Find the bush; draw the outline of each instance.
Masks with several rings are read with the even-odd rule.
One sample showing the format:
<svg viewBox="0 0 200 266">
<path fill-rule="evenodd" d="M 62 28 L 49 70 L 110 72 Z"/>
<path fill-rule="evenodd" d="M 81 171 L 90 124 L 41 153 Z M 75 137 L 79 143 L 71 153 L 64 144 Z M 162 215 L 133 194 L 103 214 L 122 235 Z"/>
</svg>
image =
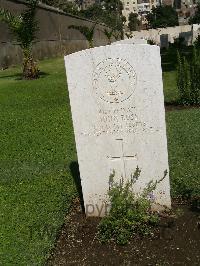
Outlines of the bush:
<svg viewBox="0 0 200 266">
<path fill-rule="evenodd" d="M 194 45 L 198 50 L 200 47 L 200 35 L 198 35 L 194 43 Z"/>
<path fill-rule="evenodd" d="M 173 43 L 174 47 L 176 47 L 178 49 L 183 48 L 181 47 L 185 46 L 184 41 L 185 43 L 185 39 L 183 37 L 179 37 L 174 39 L 174 45 Z"/>
<path fill-rule="evenodd" d="M 177 75 L 177 87 L 179 91 L 180 97 L 179 103 L 185 105 L 199 105 L 200 103 L 200 82 L 199 84 L 200 76 L 200 55 L 197 49 L 195 48 L 194 47 L 190 62 L 188 62 L 186 58 L 178 53 L 177 58 L 178 58 Z"/>
<path fill-rule="evenodd" d="M 111 206 L 111 208 L 108 216 L 102 218 L 98 227 L 98 237 L 101 242 L 107 242 L 110 240 L 114 240 L 118 244 L 123 245 L 127 244 L 131 237 L 131 236 L 135 234 L 148 235 L 152 232 L 153 227 L 158 224 L 159 220 L 159 215 L 151 210 L 151 204 L 154 199 L 153 191 L 160 182 L 166 177 L 167 171 L 165 171 L 164 177 L 160 180 L 155 182 L 151 181 L 146 188 L 145 188 L 140 196 L 133 193 L 133 187 L 134 183 L 138 180 L 141 171 L 137 168 L 135 172 L 131 177 L 131 181 L 124 182 L 123 178 L 121 179 L 119 184 L 114 182 L 115 172 L 110 177 L 110 188 L 108 194 Z"/>
<path fill-rule="evenodd" d="M 152 45 L 156 45 L 156 41 L 152 39 L 148 39 L 147 42 L 147 44 Z"/>
</svg>

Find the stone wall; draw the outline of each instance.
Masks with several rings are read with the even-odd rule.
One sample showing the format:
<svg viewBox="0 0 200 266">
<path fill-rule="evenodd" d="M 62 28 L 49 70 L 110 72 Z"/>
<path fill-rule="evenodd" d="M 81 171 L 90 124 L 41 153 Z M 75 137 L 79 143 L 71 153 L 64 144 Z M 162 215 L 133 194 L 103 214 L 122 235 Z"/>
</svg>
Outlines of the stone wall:
<svg viewBox="0 0 200 266">
<path fill-rule="evenodd" d="M 167 47 L 167 37 L 168 39 L 168 43 L 174 43 L 175 38 L 183 37 L 185 42 L 185 45 L 190 45 L 194 42 L 196 38 L 200 33 L 200 25 L 187 25 L 172 27 L 153 29 L 137 31 L 132 32 L 132 37 L 138 39 L 143 38 L 149 40 L 153 40 L 156 44 L 161 46 L 162 47 Z"/>
<path fill-rule="evenodd" d="M 68 25 L 81 25 L 92 26 L 93 22 L 79 17 L 67 14 L 52 7 L 40 4 L 37 9 L 37 13 L 36 17 L 39 23 L 40 30 L 37 35 L 37 39 L 34 45 L 33 49 L 33 53 L 36 59 L 40 59 L 49 58 L 66 55 L 79 50 L 86 49 L 88 46 L 87 42 L 82 34 L 77 31 L 72 29 L 68 29 Z M 10 33 L 6 24 L 0 22 L 0 68 L 5 67 L 12 65 L 19 64 L 22 59 L 22 54 L 21 50 L 19 46 L 13 37 Z M 26 8 L 23 1 L 19 0 L 0 0 L 0 6 L 10 11 L 15 14 L 19 14 L 22 10 Z M 102 32 L 105 27 L 102 25 L 98 24 L 95 31 L 94 42 L 95 46 L 99 46 L 107 44 L 107 39 L 103 32 Z"/>
</svg>

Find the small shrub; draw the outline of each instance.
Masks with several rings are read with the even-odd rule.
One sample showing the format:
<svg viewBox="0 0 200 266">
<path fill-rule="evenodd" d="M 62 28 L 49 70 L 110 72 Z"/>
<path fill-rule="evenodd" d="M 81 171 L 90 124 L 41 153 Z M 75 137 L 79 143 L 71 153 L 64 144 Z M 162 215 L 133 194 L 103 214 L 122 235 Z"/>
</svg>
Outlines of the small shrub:
<svg viewBox="0 0 200 266">
<path fill-rule="evenodd" d="M 191 60 L 188 62 L 186 58 L 178 53 L 177 58 L 178 63 L 177 70 L 177 86 L 180 96 L 180 98 L 179 103 L 185 105 L 199 105 L 200 103 L 200 82 L 199 84 L 200 76 L 200 55 L 196 48 L 194 48 L 192 53 Z"/>
<path fill-rule="evenodd" d="M 98 227 L 98 237 L 101 242 L 107 242 L 110 240 L 114 240 L 118 244 L 123 245 L 127 244 L 131 237 L 131 236 L 135 234 L 148 235 L 152 232 L 153 227 L 158 224 L 159 218 L 158 214 L 151 211 L 151 204 L 154 200 L 153 195 L 153 191 L 156 187 L 158 183 L 162 181 L 167 175 L 167 171 L 165 171 L 164 177 L 160 180 L 155 182 L 151 181 L 148 185 L 143 191 L 141 195 L 136 195 L 133 191 L 133 186 L 138 179 L 140 175 L 141 170 L 137 167 L 136 172 L 132 175 L 130 180 L 125 183 L 122 177 L 119 184 L 114 181 L 115 172 L 112 174 L 109 181 L 110 187 L 108 194 L 111 206 L 108 216 L 104 217 L 101 221 Z"/>
<path fill-rule="evenodd" d="M 147 44 L 152 45 L 156 45 L 156 44 L 155 40 L 151 39 L 148 39 L 147 42 Z"/>
<path fill-rule="evenodd" d="M 199 34 L 194 42 L 194 46 L 198 49 L 200 48 L 200 36 Z"/>
</svg>

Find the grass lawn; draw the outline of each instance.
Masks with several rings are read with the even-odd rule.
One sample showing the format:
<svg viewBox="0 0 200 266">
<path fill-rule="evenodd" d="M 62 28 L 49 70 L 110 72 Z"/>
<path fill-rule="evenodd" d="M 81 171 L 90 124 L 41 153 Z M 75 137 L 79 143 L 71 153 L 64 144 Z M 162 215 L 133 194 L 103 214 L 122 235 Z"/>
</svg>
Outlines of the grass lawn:
<svg viewBox="0 0 200 266">
<path fill-rule="evenodd" d="M 0 145 L 1 149 L 0 156 L 0 208 L 1 212 L 0 219 L 0 265 L 38 265 L 45 261 L 45 257 L 53 244 L 57 233 L 63 223 L 63 219 L 76 192 L 69 168 L 70 163 L 76 160 L 76 156 L 71 118 L 66 87 L 66 81 L 62 59 L 41 62 L 41 69 L 47 73 L 41 79 L 33 81 L 28 81 L 16 80 L 15 74 L 20 71 L 16 68 L 0 72 Z M 46 231 L 46 235 L 41 235 Z"/>
<path fill-rule="evenodd" d="M 176 71 L 170 71 L 168 72 L 163 72 L 163 81 L 165 97 L 165 101 L 166 103 L 170 103 L 177 102 L 177 101 L 179 97 L 179 93 L 177 88 L 175 84 L 176 84 Z"/>
<path fill-rule="evenodd" d="M 74 183 L 70 169 L 70 164 L 77 160 L 71 118 L 69 102 L 66 87 L 66 82 L 63 59 L 41 61 L 40 69 L 46 73 L 39 80 L 31 81 L 15 80 L 18 78 L 19 68 L 13 68 L 0 72 L 0 145 L 1 149 L 0 160 L 0 265 L 40 265 L 44 263 L 55 241 L 56 236 L 64 221 L 64 215 L 69 209 L 72 200 L 77 194 L 76 187 Z M 200 153 L 200 109 L 193 109 L 189 110 L 175 111 L 166 113 L 169 150 L 170 173 L 173 196 L 192 194 L 198 193 L 200 165 L 199 163 Z M 164 73 L 165 99 L 169 102 L 175 100 L 178 96 L 175 86 L 175 72 L 173 71 Z"/>
</svg>

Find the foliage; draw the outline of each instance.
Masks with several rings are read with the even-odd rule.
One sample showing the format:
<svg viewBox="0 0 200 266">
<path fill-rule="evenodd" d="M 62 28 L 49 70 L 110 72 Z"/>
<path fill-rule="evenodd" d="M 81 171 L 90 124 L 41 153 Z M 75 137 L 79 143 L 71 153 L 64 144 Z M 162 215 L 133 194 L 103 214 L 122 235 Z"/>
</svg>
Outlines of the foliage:
<svg viewBox="0 0 200 266">
<path fill-rule="evenodd" d="M 93 48 L 94 46 L 93 41 L 95 30 L 96 24 L 95 24 L 90 28 L 86 26 L 81 26 L 71 25 L 67 28 L 72 29 L 78 30 L 81 34 L 85 35 L 84 36 L 87 40 L 89 44 L 89 48 Z"/>
<path fill-rule="evenodd" d="M 111 40 L 113 36 L 114 38 L 114 29 L 109 30 L 105 28 L 103 32 L 107 38 L 108 40 L 108 44 L 111 44 Z"/>
<path fill-rule="evenodd" d="M 140 24 L 140 22 L 138 18 L 138 14 L 131 12 L 129 15 L 129 21 L 128 26 L 130 30 L 130 31 L 134 31 L 138 30 L 138 28 Z"/>
<path fill-rule="evenodd" d="M 148 39 L 147 42 L 149 45 L 156 45 L 156 44 L 155 40 L 151 39 Z"/>
<path fill-rule="evenodd" d="M 67 13 L 74 14 L 72 15 L 77 15 L 79 14 L 78 5 L 77 6 L 76 2 L 69 1 L 57 0 L 43 0 L 40 2 L 42 2 L 48 5 L 53 6 L 62 10 Z"/>
<path fill-rule="evenodd" d="M 200 3 L 198 3 L 196 8 L 196 12 L 195 12 L 194 16 L 190 17 L 189 22 L 189 24 L 200 24 Z"/>
<path fill-rule="evenodd" d="M 118 31 L 122 32 L 123 28 L 123 25 L 126 20 L 124 16 L 122 16 L 122 12 L 123 6 L 121 1 L 111 0 L 99 1 L 91 5 L 86 9 L 81 9 L 82 3 L 83 2 L 78 0 L 73 2 L 69 1 L 55 0 L 43 0 L 42 2 L 55 7 L 59 8 L 64 11 L 71 14 L 80 16 L 94 21 L 99 23 L 103 23 L 112 29 L 118 30 Z"/>
<path fill-rule="evenodd" d="M 138 233 L 143 235 L 150 234 L 152 230 L 152 227 L 158 223 L 159 219 L 158 215 L 154 212 L 151 211 L 151 204 L 154 199 L 153 191 L 154 191 L 158 183 L 159 183 L 167 176 L 167 171 L 165 171 L 163 178 L 155 182 L 151 181 L 141 194 L 142 195 L 137 195 L 133 193 L 133 186 L 136 182 L 140 176 L 141 170 L 137 167 L 136 172 L 132 175 L 130 180 L 125 183 L 122 177 L 119 184 L 114 181 L 115 172 L 111 174 L 109 183 L 110 187 L 108 194 L 111 206 L 108 216 L 104 217 L 101 221 L 98 228 L 98 235 L 101 242 L 106 242 L 112 239 L 117 243 L 121 245 L 127 244 L 133 234 L 138 234 Z"/>
<path fill-rule="evenodd" d="M 117 2 L 118 1 L 101 1 L 103 2 L 92 4 L 94 5 L 89 6 L 86 10 L 82 10 L 80 11 L 80 15 L 81 15 L 88 19 L 102 23 L 113 29 L 120 31 L 124 30 L 123 29 L 124 22 L 126 21 L 125 17 L 122 14 L 122 6 L 121 1 Z"/>
<path fill-rule="evenodd" d="M 148 23 L 150 28 L 160 28 L 171 27 L 179 25 L 178 20 L 178 15 L 174 8 L 171 6 L 158 6 L 157 8 L 153 7 L 152 10 L 147 16 Z"/>
<path fill-rule="evenodd" d="M 133 38 L 133 36 L 131 32 L 126 32 L 125 34 L 128 39 Z"/>
<path fill-rule="evenodd" d="M 190 99 L 189 81 L 189 66 L 187 61 L 184 56 L 182 59 L 178 51 L 177 53 L 178 60 L 177 73 L 177 87 L 179 91 L 181 99 L 181 101 L 183 104 L 187 104 Z"/>
<path fill-rule="evenodd" d="M 177 58 L 178 56 L 177 77 L 177 87 L 179 91 L 180 95 L 180 103 L 186 105 L 200 105 L 200 82 L 199 84 L 200 76 L 200 54 L 196 48 L 194 48 L 190 61 L 188 62 L 186 58 L 178 53 Z"/>
<path fill-rule="evenodd" d="M 174 39 L 174 44 L 171 45 L 175 45 L 173 46 L 180 50 L 184 45 L 185 38 L 184 40 L 184 38 L 180 36 L 180 37 Z"/>
<path fill-rule="evenodd" d="M 196 50 L 200 50 L 200 36 L 199 34 L 194 42 L 194 46 L 198 49 Z"/>
<path fill-rule="evenodd" d="M 123 5 L 121 0 L 105 0 L 101 1 L 104 8 L 106 10 L 109 12 L 113 12 L 113 11 L 121 13 L 121 12 L 123 9 Z"/>
<path fill-rule="evenodd" d="M 82 9 L 82 1 L 78 0 L 77 0 L 73 2 L 69 1 L 55 0 L 42 0 L 42 2 L 55 7 L 59 8 L 65 12 L 84 17 L 93 21 L 106 24 L 109 27 L 117 30 L 122 31 L 124 22 L 125 22 L 125 18 L 126 17 L 122 16 L 122 12 L 123 6 L 121 1 L 111 0 L 98 1 L 92 5 L 91 5 L 86 9 Z"/>
<path fill-rule="evenodd" d="M 36 36 L 35 37 L 37 30 L 38 32 L 38 24 L 36 20 L 35 19 L 36 8 L 37 4 L 37 0 L 30 0 L 28 8 L 19 15 L 14 15 L 8 11 L 2 8 L 0 8 L 0 20 L 8 24 L 8 26 L 11 32 L 16 38 L 19 43 L 19 44 L 23 51 L 24 60 L 23 63 L 23 78 L 28 79 L 33 79 L 38 78 L 39 74 L 39 71 L 33 59 L 32 53 L 32 49 L 33 41 L 35 40 Z"/>
</svg>

